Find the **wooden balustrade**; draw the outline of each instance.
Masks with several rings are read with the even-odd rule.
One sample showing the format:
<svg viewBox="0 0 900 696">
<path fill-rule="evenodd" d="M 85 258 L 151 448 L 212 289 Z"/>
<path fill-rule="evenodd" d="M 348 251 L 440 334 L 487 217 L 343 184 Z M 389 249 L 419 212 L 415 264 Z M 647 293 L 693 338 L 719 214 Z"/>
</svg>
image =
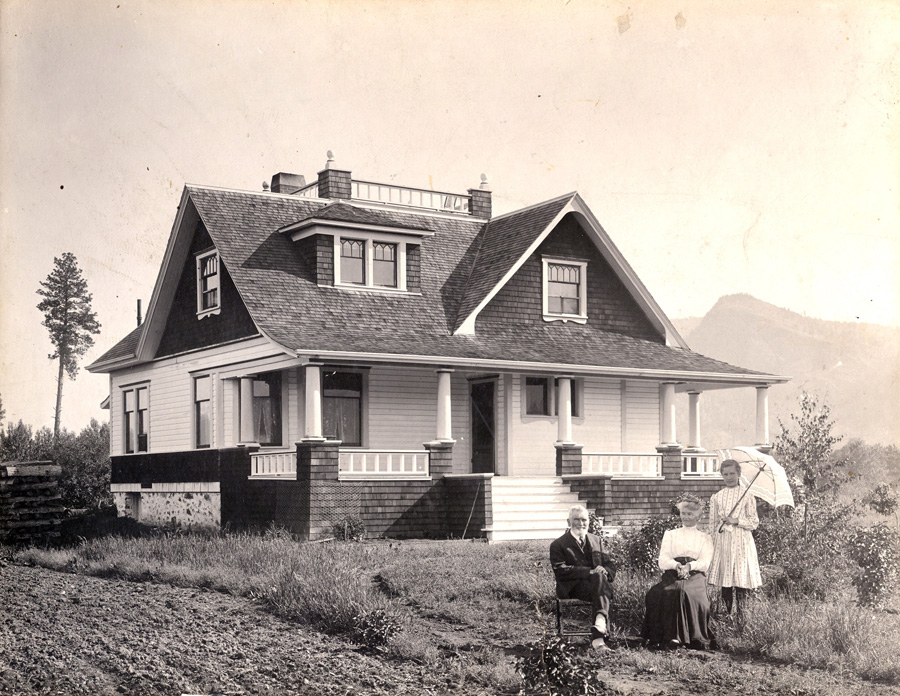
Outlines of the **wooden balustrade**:
<svg viewBox="0 0 900 696">
<path fill-rule="evenodd" d="M 637 453 L 582 453 L 582 473 L 608 475 L 618 477 L 662 477 L 662 458 L 660 454 Z"/>
</svg>

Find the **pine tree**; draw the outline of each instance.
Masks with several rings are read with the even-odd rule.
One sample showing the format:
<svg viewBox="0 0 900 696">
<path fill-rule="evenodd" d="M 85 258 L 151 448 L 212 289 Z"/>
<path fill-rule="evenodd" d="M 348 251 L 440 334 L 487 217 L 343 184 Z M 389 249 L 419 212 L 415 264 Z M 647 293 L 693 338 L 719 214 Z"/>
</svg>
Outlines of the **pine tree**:
<svg viewBox="0 0 900 696">
<path fill-rule="evenodd" d="M 87 282 L 83 277 L 76 258 L 72 253 L 67 252 L 54 259 L 54 268 L 37 292 L 44 298 L 37 307 L 46 316 L 42 323 L 48 330 L 55 351 L 47 357 L 59 361 L 54 426 L 54 439 L 59 437 L 61 407 L 64 372 L 72 379 L 77 376 L 78 360 L 94 343 L 92 334 L 99 334 L 100 325 L 91 307 L 92 296 L 87 290 Z"/>
</svg>

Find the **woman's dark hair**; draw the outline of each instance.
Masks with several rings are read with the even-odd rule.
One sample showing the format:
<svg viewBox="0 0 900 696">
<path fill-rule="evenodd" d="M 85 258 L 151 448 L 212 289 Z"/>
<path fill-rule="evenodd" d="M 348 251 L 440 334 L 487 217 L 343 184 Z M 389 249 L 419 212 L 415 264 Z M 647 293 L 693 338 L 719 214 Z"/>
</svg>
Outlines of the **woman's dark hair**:
<svg viewBox="0 0 900 696">
<path fill-rule="evenodd" d="M 727 468 L 734 468 L 737 472 L 739 476 L 741 473 L 741 467 L 740 463 L 735 460 L 731 459 L 727 459 L 722 462 L 720 466 L 720 473 Z"/>
</svg>

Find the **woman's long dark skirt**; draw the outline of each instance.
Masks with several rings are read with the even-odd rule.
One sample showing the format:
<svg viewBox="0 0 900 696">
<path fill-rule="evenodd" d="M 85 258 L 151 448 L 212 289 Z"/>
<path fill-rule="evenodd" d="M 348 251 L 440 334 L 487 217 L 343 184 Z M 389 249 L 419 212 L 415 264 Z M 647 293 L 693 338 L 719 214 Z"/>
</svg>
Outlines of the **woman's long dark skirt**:
<svg viewBox="0 0 900 696">
<path fill-rule="evenodd" d="M 714 637 L 710 628 L 710 607 L 706 589 L 707 584 L 705 574 L 694 571 L 686 580 L 679 580 L 676 571 L 668 570 L 663 573 L 661 580 L 648 591 L 645 600 L 645 614 L 642 632 L 642 637 L 646 643 L 667 645 L 674 640 L 691 647 L 706 649 L 714 646 Z"/>
</svg>

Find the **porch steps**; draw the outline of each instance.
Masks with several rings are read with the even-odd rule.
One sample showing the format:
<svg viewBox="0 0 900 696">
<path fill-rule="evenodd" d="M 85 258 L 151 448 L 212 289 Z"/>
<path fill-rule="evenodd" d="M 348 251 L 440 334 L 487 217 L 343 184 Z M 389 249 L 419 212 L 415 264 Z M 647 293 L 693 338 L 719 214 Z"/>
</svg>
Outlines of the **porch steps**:
<svg viewBox="0 0 900 696">
<path fill-rule="evenodd" d="M 492 508 L 493 524 L 485 526 L 488 542 L 520 540 L 548 540 L 557 538 L 565 531 L 568 512 L 573 505 L 579 504 L 579 499 L 559 477 L 520 477 L 494 476 L 492 480 Z"/>
</svg>

